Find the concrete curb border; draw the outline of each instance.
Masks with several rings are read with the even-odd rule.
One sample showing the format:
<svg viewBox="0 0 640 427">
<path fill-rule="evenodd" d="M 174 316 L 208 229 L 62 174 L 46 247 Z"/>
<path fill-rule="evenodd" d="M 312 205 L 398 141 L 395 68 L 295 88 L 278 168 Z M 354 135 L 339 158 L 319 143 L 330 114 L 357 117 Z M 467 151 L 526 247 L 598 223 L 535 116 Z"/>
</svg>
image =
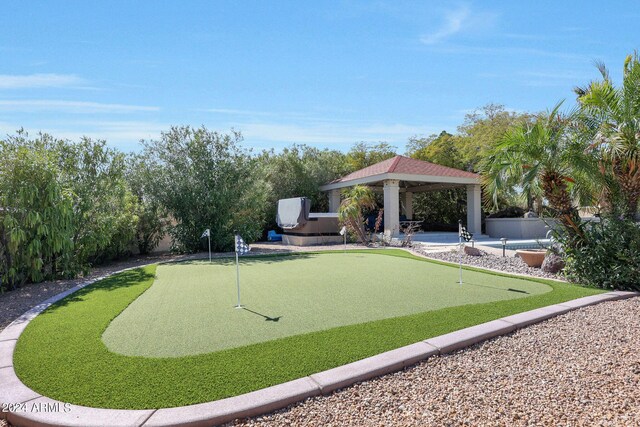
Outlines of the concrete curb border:
<svg viewBox="0 0 640 427">
<path fill-rule="evenodd" d="M 640 296 L 638 292 L 615 291 L 581 298 L 509 316 L 422 341 L 302 378 L 230 398 L 182 407 L 144 410 L 124 410 L 93 408 L 68 404 L 45 397 L 30 389 L 19 380 L 13 368 L 13 354 L 18 339 L 30 321 L 49 306 L 74 292 L 110 275 L 142 266 L 125 269 L 87 281 L 55 296 L 32 308 L 0 332 L 0 419 L 6 419 L 15 426 L 73 426 L 84 427 L 109 425 L 137 427 L 178 426 L 200 427 L 216 425 L 237 419 L 269 413 L 310 397 L 329 394 L 338 389 L 366 380 L 403 369 L 435 355 L 450 353 L 494 337 L 507 334 L 516 330 L 577 309 L 607 301 L 611 301 Z"/>
</svg>

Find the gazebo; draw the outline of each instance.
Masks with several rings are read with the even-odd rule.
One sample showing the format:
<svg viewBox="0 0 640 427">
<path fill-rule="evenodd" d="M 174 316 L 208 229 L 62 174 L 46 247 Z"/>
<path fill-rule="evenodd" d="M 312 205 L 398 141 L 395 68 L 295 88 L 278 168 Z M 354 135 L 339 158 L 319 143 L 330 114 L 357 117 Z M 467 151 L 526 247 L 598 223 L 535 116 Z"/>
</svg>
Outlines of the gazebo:
<svg viewBox="0 0 640 427">
<path fill-rule="evenodd" d="M 328 192 L 329 198 L 329 212 L 337 212 L 340 204 L 340 189 L 357 185 L 367 185 L 378 191 L 382 191 L 384 195 L 384 233 L 390 236 L 398 236 L 400 229 L 400 213 L 409 218 L 413 217 L 413 193 L 427 192 L 459 187 L 465 187 L 467 195 L 467 227 L 470 232 L 481 234 L 481 195 L 480 176 L 474 173 L 443 166 L 398 155 L 394 157 L 354 172 L 321 187 L 322 191 Z"/>
</svg>

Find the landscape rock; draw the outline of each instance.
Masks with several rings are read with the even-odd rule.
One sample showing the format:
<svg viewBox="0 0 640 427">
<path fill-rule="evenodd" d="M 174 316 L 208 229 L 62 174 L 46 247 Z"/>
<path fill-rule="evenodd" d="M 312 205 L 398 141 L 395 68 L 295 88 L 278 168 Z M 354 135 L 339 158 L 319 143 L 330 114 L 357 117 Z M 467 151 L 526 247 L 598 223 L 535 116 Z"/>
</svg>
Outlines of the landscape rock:
<svg viewBox="0 0 640 427">
<path fill-rule="evenodd" d="M 565 266 L 565 263 L 561 256 L 557 254 L 551 252 L 546 255 L 541 267 L 542 271 L 555 274 L 563 270 Z"/>
<path fill-rule="evenodd" d="M 474 256 L 479 257 L 477 256 L 482 256 L 482 252 L 477 248 L 468 246 L 465 246 L 464 249 L 465 254 L 469 255 L 470 256 Z"/>
</svg>

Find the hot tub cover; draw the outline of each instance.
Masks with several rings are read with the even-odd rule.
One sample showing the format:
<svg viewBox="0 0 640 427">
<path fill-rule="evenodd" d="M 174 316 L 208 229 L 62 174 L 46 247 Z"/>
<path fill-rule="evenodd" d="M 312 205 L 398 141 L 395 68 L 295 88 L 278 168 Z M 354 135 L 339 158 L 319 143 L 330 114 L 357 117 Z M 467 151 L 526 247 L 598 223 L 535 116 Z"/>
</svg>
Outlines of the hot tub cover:
<svg viewBox="0 0 640 427">
<path fill-rule="evenodd" d="M 296 197 L 298 198 L 280 199 L 278 202 L 277 218 L 276 219 L 278 226 L 285 230 L 292 230 L 305 225 L 308 222 L 311 202 L 310 199 L 303 197 Z"/>
</svg>

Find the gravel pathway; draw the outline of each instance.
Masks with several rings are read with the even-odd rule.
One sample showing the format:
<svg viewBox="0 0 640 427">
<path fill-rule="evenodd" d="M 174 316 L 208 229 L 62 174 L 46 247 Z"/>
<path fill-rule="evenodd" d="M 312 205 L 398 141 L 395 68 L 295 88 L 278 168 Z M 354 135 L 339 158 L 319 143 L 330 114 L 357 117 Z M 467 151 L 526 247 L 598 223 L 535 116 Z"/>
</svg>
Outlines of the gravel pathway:
<svg viewBox="0 0 640 427">
<path fill-rule="evenodd" d="M 417 426 L 488 425 L 521 426 L 538 425 L 571 426 L 593 425 L 606 426 L 639 426 L 640 421 L 640 335 L 640 298 L 603 303 L 567 314 L 449 355 L 432 358 L 412 368 L 353 386 L 324 397 L 316 397 L 273 414 L 230 424 L 252 426 Z"/>
<path fill-rule="evenodd" d="M 518 274 L 524 274 L 544 278 L 563 279 L 563 275 L 548 273 L 543 271 L 539 268 L 533 268 L 528 266 L 518 257 L 503 257 L 494 255 L 481 250 L 482 256 L 470 256 L 463 253 L 462 258 L 463 264 L 477 267 L 498 270 Z M 417 244 L 412 250 L 418 253 L 429 258 L 455 263 L 459 263 L 459 253 L 457 250 L 451 251 L 435 252 L 424 250 Z"/>
</svg>

